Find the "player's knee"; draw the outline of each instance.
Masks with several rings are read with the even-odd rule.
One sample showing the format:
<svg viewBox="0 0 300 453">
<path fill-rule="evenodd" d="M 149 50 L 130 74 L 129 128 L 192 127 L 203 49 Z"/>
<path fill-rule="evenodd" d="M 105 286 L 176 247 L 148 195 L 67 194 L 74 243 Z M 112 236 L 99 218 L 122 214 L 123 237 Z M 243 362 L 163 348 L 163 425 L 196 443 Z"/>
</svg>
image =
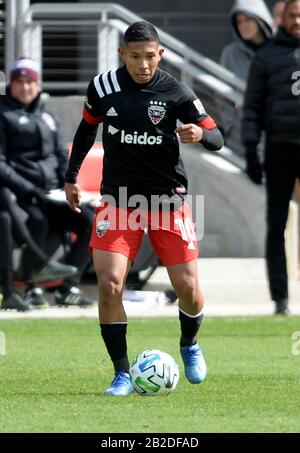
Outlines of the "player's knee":
<svg viewBox="0 0 300 453">
<path fill-rule="evenodd" d="M 176 281 L 175 290 L 179 298 L 192 301 L 195 300 L 197 293 L 197 286 L 195 281 L 191 278 L 186 278 L 177 282 Z"/>
<path fill-rule="evenodd" d="M 118 281 L 118 279 L 113 277 L 113 276 L 105 274 L 102 274 L 98 279 L 99 283 L 101 298 L 103 302 L 107 301 L 108 302 L 113 300 L 116 298 L 121 298 L 122 294 L 122 283 Z"/>
</svg>

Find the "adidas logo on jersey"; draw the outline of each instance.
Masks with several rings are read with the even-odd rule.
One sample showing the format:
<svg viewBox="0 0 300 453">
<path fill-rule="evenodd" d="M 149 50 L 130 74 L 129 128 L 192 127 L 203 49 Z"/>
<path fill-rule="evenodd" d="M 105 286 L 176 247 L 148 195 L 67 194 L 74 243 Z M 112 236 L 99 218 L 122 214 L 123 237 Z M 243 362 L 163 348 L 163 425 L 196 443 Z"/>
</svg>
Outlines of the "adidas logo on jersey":
<svg viewBox="0 0 300 453">
<path fill-rule="evenodd" d="M 106 116 L 118 116 L 118 114 L 114 108 L 115 107 L 112 107 L 107 111 Z"/>
<path fill-rule="evenodd" d="M 126 134 L 124 130 L 122 130 L 121 133 L 121 143 L 133 144 L 148 145 L 158 145 L 162 143 L 162 136 L 149 136 L 147 132 L 143 133 L 145 134 L 140 135 L 139 136 L 137 132 L 134 132 L 133 136 L 132 134 Z"/>
</svg>

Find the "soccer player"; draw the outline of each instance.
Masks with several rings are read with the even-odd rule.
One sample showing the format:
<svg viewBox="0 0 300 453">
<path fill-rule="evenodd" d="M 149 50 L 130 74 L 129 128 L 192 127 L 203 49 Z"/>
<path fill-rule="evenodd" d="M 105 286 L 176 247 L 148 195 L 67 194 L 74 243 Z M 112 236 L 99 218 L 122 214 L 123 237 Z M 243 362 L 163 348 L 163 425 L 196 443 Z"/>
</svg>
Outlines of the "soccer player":
<svg viewBox="0 0 300 453">
<path fill-rule="evenodd" d="M 103 137 L 104 155 L 101 191 L 103 202 L 95 216 L 90 245 L 99 286 L 99 317 L 101 333 L 115 370 L 114 380 L 106 391 L 107 395 L 125 396 L 133 390 L 130 379 L 126 339 L 127 319 L 122 302 L 122 295 L 127 274 L 137 254 L 145 226 L 155 250 L 167 270 L 172 284 L 179 298 L 179 316 L 181 329 L 180 348 L 187 379 L 194 384 L 202 382 L 206 376 L 206 364 L 196 337 L 203 318 L 203 296 L 199 287 L 197 272 L 198 249 L 189 207 L 185 201 L 188 183 L 185 171 L 180 157 L 178 136 L 183 144 L 200 143 L 210 150 L 220 149 L 223 145 L 222 136 L 214 121 L 205 111 L 201 102 L 194 93 L 166 72 L 158 68 L 163 52 L 156 29 L 149 22 L 137 21 L 127 28 L 119 54 L 124 66 L 96 76 L 89 84 L 83 112 L 83 118 L 76 132 L 65 181 L 66 197 L 73 211 L 80 211 L 80 189 L 76 180 L 82 161 L 94 142 L 99 123 L 103 122 Z M 177 119 L 181 121 L 180 127 L 176 123 Z"/>
</svg>

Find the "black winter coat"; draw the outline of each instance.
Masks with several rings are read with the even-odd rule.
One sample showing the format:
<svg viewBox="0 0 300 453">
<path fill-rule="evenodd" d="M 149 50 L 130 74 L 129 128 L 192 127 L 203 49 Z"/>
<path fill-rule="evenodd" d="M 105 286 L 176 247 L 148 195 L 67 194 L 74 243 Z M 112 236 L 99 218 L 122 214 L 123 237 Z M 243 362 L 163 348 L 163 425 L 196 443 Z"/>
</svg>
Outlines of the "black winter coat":
<svg viewBox="0 0 300 453">
<path fill-rule="evenodd" d="M 48 108 L 39 95 L 29 106 L 25 106 L 10 96 L 9 87 L 6 96 L 0 96 L 0 184 L 9 188 L 20 198 L 28 196 L 35 187 L 46 191 L 55 188 L 63 187 L 65 174 L 68 162 L 68 153 L 62 138 L 60 123 L 58 119 Z"/>
<path fill-rule="evenodd" d="M 244 105 L 243 132 L 243 140 L 246 146 L 250 144 L 257 145 L 260 139 L 262 130 L 266 129 L 266 138 L 268 143 L 289 143 L 300 144 L 300 40 L 288 34 L 284 29 L 280 28 L 277 34 L 268 43 L 258 50 L 250 69 Z"/>
</svg>

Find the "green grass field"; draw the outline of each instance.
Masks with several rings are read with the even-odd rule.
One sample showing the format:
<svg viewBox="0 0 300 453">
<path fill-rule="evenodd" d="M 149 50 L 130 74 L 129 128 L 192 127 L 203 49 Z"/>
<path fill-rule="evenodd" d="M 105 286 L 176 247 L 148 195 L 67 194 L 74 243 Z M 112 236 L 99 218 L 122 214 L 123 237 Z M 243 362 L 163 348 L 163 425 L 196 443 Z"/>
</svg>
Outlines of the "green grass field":
<svg viewBox="0 0 300 453">
<path fill-rule="evenodd" d="M 207 380 L 199 385 L 191 385 L 185 379 L 178 349 L 178 319 L 131 319 L 129 325 L 128 338 L 130 357 L 145 349 L 158 348 L 172 354 L 179 363 L 181 375 L 176 391 L 168 396 L 142 397 L 136 394 L 123 398 L 108 398 L 102 394 L 112 377 L 112 369 L 99 335 L 97 321 L 88 319 L 62 320 L 16 320 L 0 321 L 0 329 L 6 336 L 6 355 L 0 356 L 0 432 L 55 432 L 144 433 L 259 432 L 300 432 L 300 355 L 292 355 L 292 333 L 300 330 L 300 318 L 269 317 L 265 318 L 206 318 L 201 330 L 201 345 L 206 357 L 209 372 Z"/>
</svg>

